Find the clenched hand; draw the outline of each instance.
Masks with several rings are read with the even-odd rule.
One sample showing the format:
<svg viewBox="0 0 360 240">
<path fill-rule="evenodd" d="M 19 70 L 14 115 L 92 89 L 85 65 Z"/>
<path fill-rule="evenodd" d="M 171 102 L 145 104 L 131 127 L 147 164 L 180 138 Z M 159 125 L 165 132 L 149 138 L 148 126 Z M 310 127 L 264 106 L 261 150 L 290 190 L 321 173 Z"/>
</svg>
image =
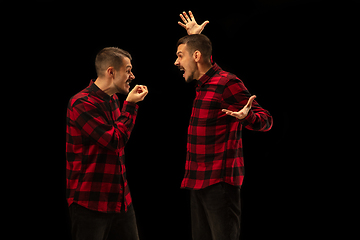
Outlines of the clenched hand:
<svg viewBox="0 0 360 240">
<path fill-rule="evenodd" d="M 148 90 L 146 86 L 142 85 L 136 85 L 129 93 L 126 99 L 126 101 L 136 103 L 140 101 L 143 101 L 145 97 L 148 93 Z"/>
</svg>

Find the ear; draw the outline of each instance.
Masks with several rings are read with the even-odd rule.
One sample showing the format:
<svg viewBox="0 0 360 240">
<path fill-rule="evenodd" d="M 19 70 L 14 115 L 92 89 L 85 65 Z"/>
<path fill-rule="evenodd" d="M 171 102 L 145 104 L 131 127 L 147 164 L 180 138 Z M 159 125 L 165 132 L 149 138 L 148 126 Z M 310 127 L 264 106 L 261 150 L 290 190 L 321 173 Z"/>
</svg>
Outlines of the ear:
<svg viewBox="0 0 360 240">
<path fill-rule="evenodd" d="M 198 62 L 196 63 L 200 62 L 201 57 L 202 55 L 200 51 L 198 50 L 197 50 L 193 53 L 193 57 L 195 61 L 196 62 Z"/>
<path fill-rule="evenodd" d="M 115 74 L 115 72 L 113 67 L 109 67 L 106 71 L 106 75 L 109 77 L 113 78 Z"/>
</svg>

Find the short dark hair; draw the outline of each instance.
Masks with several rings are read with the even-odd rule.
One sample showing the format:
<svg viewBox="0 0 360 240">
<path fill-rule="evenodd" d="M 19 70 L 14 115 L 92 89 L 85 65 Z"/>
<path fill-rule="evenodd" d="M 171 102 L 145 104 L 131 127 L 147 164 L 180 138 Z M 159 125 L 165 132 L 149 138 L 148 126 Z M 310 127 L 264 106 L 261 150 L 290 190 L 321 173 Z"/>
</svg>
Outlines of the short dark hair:
<svg viewBox="0 0 360 240">
<path fill-rule="evenodd" d="M 96 55 L 95 62 L 95 64 L 96 72 L 98 76 L 102 76 L 104 75 L 104 71 L 111 66 L 112 67 L 113 67 L 117 70 L 119 70 L 122 65 L 123 59 L 124 57 L 128 57 L 131 61 L 132 59 L 130 53 L 126 51 L 116 47 L 107 47 L 103 49 Z"/>
<path fill-rule="evenodd" d="M 210 61 L 212 53 L 212 44 L 208 37 L 202 34 L 194 34 L 192 35 L 188 35 L 183 37 L 179 39 L 177 43 L 177 47 L 182 44 L 186 44 L 187 47 L 190 54 L 193 54 L 196 50 L 200 51 L 204 58 L 204 59 L 208 59 Z"/>
</svg>

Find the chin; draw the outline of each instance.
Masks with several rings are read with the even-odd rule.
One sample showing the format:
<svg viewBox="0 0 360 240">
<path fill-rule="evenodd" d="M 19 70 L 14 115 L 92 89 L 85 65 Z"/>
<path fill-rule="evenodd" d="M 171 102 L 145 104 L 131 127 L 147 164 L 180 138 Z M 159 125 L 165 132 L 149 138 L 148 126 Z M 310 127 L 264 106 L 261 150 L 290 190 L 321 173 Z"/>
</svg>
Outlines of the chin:
<svg viewBox="0 0 360 240">
<path fill-rule="evenodd" d="M 193 73 L 192 75 L 185 78 L 185 81 L 188 83 L 193 82 L 191 81 L 195 80 L 193 76 Z"/>
<path fill-rule="evenodd" d="M 117 88 L 118 92 L 119 93 L 123 95 L 126 95 L 130 92 L 129 89 L 125 88 L 127 89 L 123 88 Z"/>
<path fill-rule="evenodd" d="M 130 91 L 128 90 L 122 90 L 124 91 L 120 94 L 127 95 L 128 95 Z"/>
</svg>

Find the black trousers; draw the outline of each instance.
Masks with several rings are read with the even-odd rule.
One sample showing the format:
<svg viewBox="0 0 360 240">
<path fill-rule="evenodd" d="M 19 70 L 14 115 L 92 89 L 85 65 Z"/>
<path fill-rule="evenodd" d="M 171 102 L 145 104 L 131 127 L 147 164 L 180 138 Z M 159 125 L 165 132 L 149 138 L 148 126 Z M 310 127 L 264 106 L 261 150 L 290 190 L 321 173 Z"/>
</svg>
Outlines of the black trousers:
<svg viewBox="0 0 360 240">
<path fill-rule="evenodd" d="M 191 210 L 192 236 L 193 240 L 239 240 L 240 234 L 241 209 L 240 192 L 240 188 L 222 182 L 199 190 L 191 190 Z"/>
<path fill-rule="evenodd" d="M 136 221 L 135 213 L 132 205 L 128 207 L 128 211 L 126 213 L 122 208 L 122 213 L 104 213 L 90 210 L 77 204 L 73 203 L 69 208 L 72 229 L 71 230 L 73 240 L 139 240 L 138 231 Z"/>
</svg>

